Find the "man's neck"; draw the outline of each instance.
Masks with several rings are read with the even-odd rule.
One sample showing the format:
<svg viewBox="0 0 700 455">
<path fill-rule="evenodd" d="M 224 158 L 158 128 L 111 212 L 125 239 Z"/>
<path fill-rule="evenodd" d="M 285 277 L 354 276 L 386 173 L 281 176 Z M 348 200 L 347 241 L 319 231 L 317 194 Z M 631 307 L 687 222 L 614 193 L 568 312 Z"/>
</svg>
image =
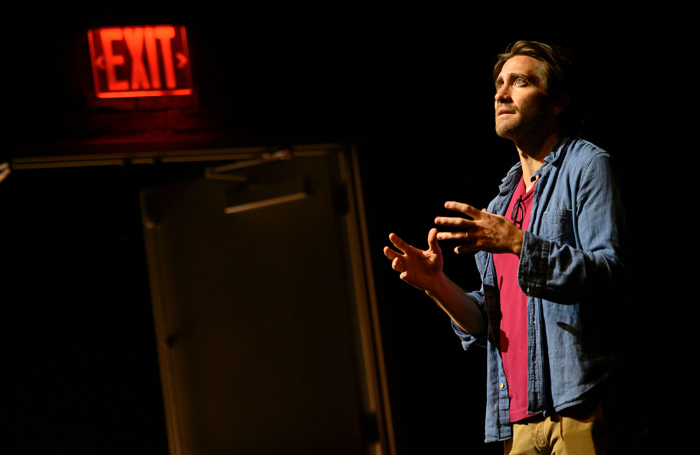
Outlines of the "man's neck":
<svg viewBox="0 0 700 455">
<path fill-rule="evenodd" d="M 559 137 L 558 133 L 552 133 L 542 138 L 539 138 L 535 140 L 526 142 L 516 142 L 516 148 L 518 151 L 522 167 L 523 178 L 527 192 L 533 186 L 535 182 L 531 181 L 533 175 L 542 165 L 545 159 L 549 154 L 553 145 L 555 144 Z"/>
</svg>

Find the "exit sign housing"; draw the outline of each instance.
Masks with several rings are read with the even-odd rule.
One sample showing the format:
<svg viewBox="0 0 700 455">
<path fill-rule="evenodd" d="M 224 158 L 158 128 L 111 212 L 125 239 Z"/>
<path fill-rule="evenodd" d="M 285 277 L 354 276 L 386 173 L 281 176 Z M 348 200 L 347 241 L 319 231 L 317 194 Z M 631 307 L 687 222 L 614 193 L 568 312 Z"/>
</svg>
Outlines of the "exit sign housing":
<svg viewBox="0 0 700 455">
<path fill-rule="evenodd" d="M 193 93 L 190 62 L 185 26 L 156 25 L 154 26 L 107 27 L 88 30 L 88 40 L 90 49 L 94 82 L 96 95 L 100 98 L 139 97 L 181 95 L 188 95 Z"/>
</svg>

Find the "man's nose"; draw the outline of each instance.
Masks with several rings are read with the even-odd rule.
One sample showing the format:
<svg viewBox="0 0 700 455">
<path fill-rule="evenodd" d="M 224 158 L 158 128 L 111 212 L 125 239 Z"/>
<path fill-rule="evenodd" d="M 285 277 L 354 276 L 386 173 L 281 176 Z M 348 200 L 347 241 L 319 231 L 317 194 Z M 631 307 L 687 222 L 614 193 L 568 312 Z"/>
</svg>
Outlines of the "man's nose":
<svg viewBox="0 0 700 455">
<path fill-rule="evenodd" d="M 509 101 L 510 99 L 510 94 L 506 85 L 503 85 L 502 87 L 496 90 L 495 96 L 494 98 L 496 102 L 503 101 Z"/>
</svg>

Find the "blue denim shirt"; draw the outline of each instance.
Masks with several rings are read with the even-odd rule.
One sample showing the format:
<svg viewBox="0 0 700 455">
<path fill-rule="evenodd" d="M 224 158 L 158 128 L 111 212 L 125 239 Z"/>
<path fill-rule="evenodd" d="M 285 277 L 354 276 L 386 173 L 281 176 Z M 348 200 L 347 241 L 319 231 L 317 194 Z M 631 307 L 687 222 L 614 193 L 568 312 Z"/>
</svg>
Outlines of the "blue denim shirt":
<svg viewBox="0 0 700 455">
<path fill-rule="evenodd" d="M 528 340 L 528 412 L 549 414 L 583 402 L 592 391 L 610 372 L 612 357 L 606 336 L 612 318 L 608 317 L 614 301 L 610 287 L 624 270 L 620 257 L 620 234 L 624 220 L 608 153 L 581 139 L 565 138 L 557 142 L 536 174 L 539 178 L 535 190 L 529 230 L 525 232 L 518 273 L 518 284 L 527 296 Z M 492 255 L 480 251 L 475 257 L 482 281 L 481 291 L 468 293 L 481 309 L 488 324 L 488 332 L 474 336 L 466 333 L 453 322 L 453 327 L 466 350 L 474 344 L 485 345 L 488 351 L 487 386 L 486 442 L 509 439 L 511 435 L 508 389 L 499 351 L 500 317 L 500 301 Z M 520 162 L 509 171 L 502 182 L 498 196 L 489 203 L 488 212 L 504 215 L 513 192 L 522 174 Z"/>
</svg>

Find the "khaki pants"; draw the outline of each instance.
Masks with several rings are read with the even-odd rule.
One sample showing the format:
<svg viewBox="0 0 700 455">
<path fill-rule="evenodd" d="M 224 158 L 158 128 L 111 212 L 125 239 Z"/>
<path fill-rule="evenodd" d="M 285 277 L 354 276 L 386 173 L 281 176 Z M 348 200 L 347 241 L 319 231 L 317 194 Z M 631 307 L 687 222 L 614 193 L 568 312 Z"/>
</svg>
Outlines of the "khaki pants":
<svg viewBox="0 0 700 455">
<path fill-rule="evenodd" d="M 604 425 L 602 407 L 601 402 L 595 402 L 591 405 L 582 405 L 562 411 L 563 416 L 558 414 L 544 418 L 535 418 L 529 422 L 513 424 L 513 438 L 505 443 L 504 455 L 549 454 L 556 455 L 605 454 L 608 444 L 607 432 Z"/>
</svg>

